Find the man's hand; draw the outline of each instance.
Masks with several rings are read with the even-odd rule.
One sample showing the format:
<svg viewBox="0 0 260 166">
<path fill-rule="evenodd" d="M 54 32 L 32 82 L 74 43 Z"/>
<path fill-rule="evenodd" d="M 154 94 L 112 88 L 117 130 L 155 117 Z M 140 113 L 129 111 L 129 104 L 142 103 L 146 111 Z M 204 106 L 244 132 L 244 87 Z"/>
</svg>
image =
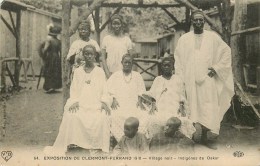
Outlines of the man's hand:
<svg viewBox="0 0 260 166">
<path fill-rule="evenodd" d="M 114 111 L 115 110 L 119 107 L 120 107 L 118 101 L 117 102 L 116 98 L 113 97 L 113 101 L 111 107 Z"/>
<path fill-rule="evenodd" d="M 212 78 L 212 77 L 216 75 L 216 70 L 215 72 L 214 68 L 211 67 L 207 69 L 209 70 L 208 75 L 208 76 Z"/>
<path fill-rule="evenodd" d="M 150 116 L 151 115 L 158 111 L 156 104 L 156 102 L 152 102 L 151 106 L 151 110 L 149 112 Z"/>
<path fill-rule="evenodd" d="M 74 104 L 70 106 L 69 111 L 71 113 L 76 113 L 77 111 L 78 109 L 79 111 L 79 102 L 78 102 L 74 103 Z"/>
<path fill-rule="evenodd" d="M 145 111 L 146 109 L 142 102 L 141 98 L 140 100 L 138 100 L 137 104 L 137 108 L 140 107 L 140 109 Z"/>
<path fill-rule="evenodd" d="M 105 111 L 107 115 L 111 115 L 111 111 L 109 107 L 103 102 L 102 103 L 101 108 L 101 112 L 102 110 L 106 110 Z"/>
</svg>

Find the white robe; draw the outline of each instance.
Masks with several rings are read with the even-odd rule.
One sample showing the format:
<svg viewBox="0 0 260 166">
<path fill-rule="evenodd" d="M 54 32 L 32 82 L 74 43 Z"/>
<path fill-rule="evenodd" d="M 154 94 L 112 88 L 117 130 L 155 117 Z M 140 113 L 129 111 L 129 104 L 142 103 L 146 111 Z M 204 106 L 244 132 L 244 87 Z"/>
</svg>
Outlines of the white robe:
<svg viewBox="0 0 260 166">
<path fill-rule="evenodd" d="M 107 54 L 107 64 L 109 71 L 113 73 L 117 71 L 122 70 L 122 66 L 121 62 L 123 55 L 124 55 L 130 51 L 128 50 L 131 50 L 133 45 L 132 44 L 131 39 L 127 36 L 120 36 L 108 35 L 106 36 L 105 36 L 102 42 L 101 49 L 105 50 Z"/>
<path fill-rule="evenodd" d="M 87 45 L 91 45 L 94 46 L 97 52 L 100 53 L 100 48 L 98 44 L 95 40 L 91 39 L 88 40 L 90 41 L 85 41 L 81 39 L 77 39 L 79 40 L 75 40 L 71 45 L 69 51 L 67 55 L 67 60 L 71 58 L 71 56 L 75 55 L 75 63 L 77 63 L 78 59 L 83 59 L 82 56 L 82 52 L 81 52 L 83 48 Z"/>
<path fill-rule="evenodd" d="M 64 108 L 64 113 L 57 138 L 53 146 L 45 149 L 45 153 L 66 153 L 68 145 L 73 144 L 86 149 L 101 149 L 105 152 L 109 152 L 110 132 L 110 126 L 108 116 L 106 116 L 104 112 L 105 111 L 101 112 L 101 101 L 108 102 L 103 96 L 103 90 L 105 86 L 106 80 L 105 74 L 103 70 L 99 67 L 95 67 L 90 73 L 86 73 L 83 68 L 84 67 L 80 67 L 75 70 L 74 75 L 70 90 L 70 97 L 67 102 Z M 69 107 L 76 102 L 79 102 L 79 110 L 75 113 L 69 113 Z"/>
<path fill-rule="evenodd" d="M 139 132 L 145 133 L 147 128 L 147 124 L 149 116 L 147 111 L 143 111 L 139 109 L 136 107 L 138 100 L 138 95 L 144 94 L 145 90 L 145 85 L 142 77 L 138 72 L 132 71 L 132 74 L 131 74 L 126 77 L 124 75 L 122 70 L 120 70 L 111 75 L 107 82 L 107 86 L 108 92 L 111 98 L 115 97 L 119 104 L 119 108 L 116 110 L 112 110 L 111 117 L 111 132 L 119 142 L 120 138 L 124 135 L 124 124 L 125 120 L 129 117 L 134 117 L 138 118 L 140 123 L 139 126 Z"/>
<path fill-rule="evenodd" d="M 189 115 L 189 112 L 185 97 L 184 86 L 182 81 L 179 76 L 173 74 L 170 80 L 168 80 L 161 76 L 156 77 L 152 85 L 151 89 L 147 92 L 145 93 L 151 96 L 156 100 L 156 104 L 158 111 L 157 113 L 156 111 L 151 121 L 149 127 L 150 132 L 151 136 L 155 135 L 156 133 L 160 132 L 161 128 L 161 127 L 165 126 L 168 119 L 172 117 L 178 117 L 182 122 L 182 126 L 181 124 L 180 130 L 183 134 L 190 138 L 192 138 L 192 134 L 196 131 L 190 120 L 186 117 L 181 117 L 181 116 L 178 112 L 178 111 L 180 107 L 180 101 L 183 101 L 185 104 L 185 110 L 187 115 Z"/>
<path fill-rule="evenodd" d="M 185 34 L 179 39 L 175 52 L 175 68 L 176 74 L 180 76 L 184 82 L 187 95 L 187 99 L 191 114 L 191 120 L 200 123 L 211 130 L 214 133 L 219 134 L 220 124 L 226 111 L 229 108 L 231 99 L 234 94 L 234 88 L 231 64 L 231 49 L 216 33 L 204 30 L 203 35 L 195 35 L 193 31 Z M 207 75 L 209 67 L 213 67 L 218 75 L 211 78 Z M 197 44 L 199 40 L 201 39 L 201 43 Z"/>
</svg>

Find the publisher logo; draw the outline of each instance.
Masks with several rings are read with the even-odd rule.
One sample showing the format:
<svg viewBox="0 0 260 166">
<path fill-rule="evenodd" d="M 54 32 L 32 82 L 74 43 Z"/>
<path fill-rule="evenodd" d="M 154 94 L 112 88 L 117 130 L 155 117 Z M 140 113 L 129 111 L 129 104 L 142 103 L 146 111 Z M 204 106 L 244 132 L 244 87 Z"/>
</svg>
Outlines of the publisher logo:
<svg viewBox="0 0 260 166">
<path fill-rule="evenodd" d="M 1 152 L 1 156 L 7 163 L 8 160 L 12 158 L 13 154 L 12 151 L 3 151 Z"/>
<path fill-rule="evenodd" d="M 235 151 L 233 154 L 234 157 L 243 157 L 244 155 L 244 153 L 240 151 Z"/>
</svg>

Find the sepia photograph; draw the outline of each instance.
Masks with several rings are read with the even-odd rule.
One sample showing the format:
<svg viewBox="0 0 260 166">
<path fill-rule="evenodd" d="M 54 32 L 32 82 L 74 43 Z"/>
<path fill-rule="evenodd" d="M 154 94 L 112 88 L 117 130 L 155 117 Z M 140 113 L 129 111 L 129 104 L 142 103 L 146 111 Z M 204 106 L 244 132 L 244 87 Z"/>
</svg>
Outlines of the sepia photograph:
<svg viewBox="0 0 260 166">
<path fill-rule="evenodd" d="M 191 166 L 260 166 L 260 0 L 0 0 L 0 149 L 0 166 L 69 166 L 73 165 L 116 166 L 166 166 L 170 165 Z"/>
</svg>

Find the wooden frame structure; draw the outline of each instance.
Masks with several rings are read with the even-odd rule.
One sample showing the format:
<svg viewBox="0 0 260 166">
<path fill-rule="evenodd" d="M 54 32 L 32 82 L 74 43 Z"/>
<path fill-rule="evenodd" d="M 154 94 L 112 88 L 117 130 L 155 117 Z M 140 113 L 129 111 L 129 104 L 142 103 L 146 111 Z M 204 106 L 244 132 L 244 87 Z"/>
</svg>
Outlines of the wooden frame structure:
<svg viewBox="0 0 260 166">
<path fill-rule="evenodd" d="M 14 88 L 19 90 L 19 85 L 20 71 L 22 66 L 23 66 L 24 74 L 24 81 L 27 82 L 27 72 L 30 66 L 32 71 L 33 80 L 35 80 L 35 78 L 32 61 L 30 58 L 21 58 L 21 12 L 22 10 L 26 10 L 29 8 L 34 9 L 34 7 L 29 5 L 15 1 L 9 0 L 4 0 L 1 5 L 1 9 L 8 11 L 9 17 L 11 21 L 11 26 L 9 22 L 3 17 L 5 16 L 0 15 L 0 17 L 2 21 L 14 37 L 16 42 L 16 53 L 14 57 L 2 58 L 0 60 L 0 65 L 1 73 L 0 71 L 1 77 L 1 91 L 5 91 L 6 86 L 5 83 L 5 71 L 7 71 Z M 14 69 L 14 76 L 12 73 L 9 67 L 8 68 L 8 63 L 13 63 L 15 64 Z M 16 15 L 16 19 L 15 21 L 12 13 L 13 11 Z"/>
</svg>

